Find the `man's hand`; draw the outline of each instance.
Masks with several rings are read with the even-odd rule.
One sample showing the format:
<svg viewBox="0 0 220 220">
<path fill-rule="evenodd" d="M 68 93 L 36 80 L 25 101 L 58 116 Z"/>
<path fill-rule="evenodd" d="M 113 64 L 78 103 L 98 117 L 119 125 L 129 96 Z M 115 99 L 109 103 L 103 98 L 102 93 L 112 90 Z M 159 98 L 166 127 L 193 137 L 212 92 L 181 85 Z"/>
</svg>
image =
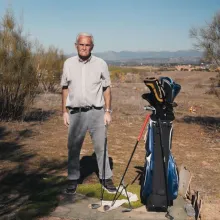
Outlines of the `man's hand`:
<svg viewBox="0 0 220 220">
<path fill-rule="evenodd" d="M 69 125 L 69 116 L 68 112 L 64 112 L 63 115 L 64 124 L 67 128 Z"/>
<path fill-rule="evenodd" d="M 110 124 L 112 120 L 111 114 L 109 112 L 105 112 L 104 117 L 104 124 L 106 125 L 110 125 Z"/>
</svg>

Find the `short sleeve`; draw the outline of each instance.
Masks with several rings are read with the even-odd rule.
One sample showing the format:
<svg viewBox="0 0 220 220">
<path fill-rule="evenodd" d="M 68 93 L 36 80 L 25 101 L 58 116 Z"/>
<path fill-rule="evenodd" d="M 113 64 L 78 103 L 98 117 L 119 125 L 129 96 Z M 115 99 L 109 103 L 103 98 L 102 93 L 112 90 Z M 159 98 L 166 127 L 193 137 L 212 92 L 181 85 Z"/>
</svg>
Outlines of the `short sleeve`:
<svg viewBox="0 0 220 220">
<path fill-rule="evenodd" d="M 64 62 L 63 71 L 61 79 L 61 84 L 60 82 L 61 86 L 68 86 L 67 71 L 66 62 Z"/>
<path fill-rule="evenodd" d="M 107 87 L 111 85 L 110 74 L 109 72 L 107 63 L 104 61 L 103 65 L 102 80 L 102 85 L 103 87 Z"/>
</svg>

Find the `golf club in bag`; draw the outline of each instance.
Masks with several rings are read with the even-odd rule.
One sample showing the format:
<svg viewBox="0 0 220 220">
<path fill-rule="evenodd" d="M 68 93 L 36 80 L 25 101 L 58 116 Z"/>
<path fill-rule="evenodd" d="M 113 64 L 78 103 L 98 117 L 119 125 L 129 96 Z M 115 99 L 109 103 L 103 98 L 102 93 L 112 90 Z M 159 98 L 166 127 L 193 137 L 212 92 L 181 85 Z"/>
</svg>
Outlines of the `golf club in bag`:
<svg viewBox="0 0 220 220">
<path fill-rule="evenodd" d="M 143 205 L 144 203 L 149 210 L 154 210 L 167 211 L 167 218 L 172 219 L 168 211 L 168 207 L 172 205 L 173 201 L 177 197 L 179 180 L 177 169 L 174 159 L 171 153 L 172 137 L 173 128 L 171 123 L 174 119 L 173 107 L 176 106 L 174 99 L 179 92 L 181 87 L 168 77 L 162 77 L 158 79 L 152 78 L 147 78 L 144 82 L 151 92 L 141 96 L 148 101 L 154 110 L 150 118 L 150 122 L 148 126 L 147 140 L 145 145 L 147 153 L 146 154 L 146 159 L 141 187 L 141 198 Z"/>
</svg>

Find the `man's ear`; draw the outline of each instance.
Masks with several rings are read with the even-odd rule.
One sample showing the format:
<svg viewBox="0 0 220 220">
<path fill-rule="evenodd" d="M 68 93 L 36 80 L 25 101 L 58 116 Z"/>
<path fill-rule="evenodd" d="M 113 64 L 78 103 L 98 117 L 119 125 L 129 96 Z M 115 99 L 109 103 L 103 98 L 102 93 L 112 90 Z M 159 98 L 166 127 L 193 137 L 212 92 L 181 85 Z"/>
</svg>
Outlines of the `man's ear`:
<svg viewBox="0 0 220 220">
<path fill-rule="evenodd" d="M 77 51 L 77 43 L 75 43 L 75 47 Z"/>
</svg>

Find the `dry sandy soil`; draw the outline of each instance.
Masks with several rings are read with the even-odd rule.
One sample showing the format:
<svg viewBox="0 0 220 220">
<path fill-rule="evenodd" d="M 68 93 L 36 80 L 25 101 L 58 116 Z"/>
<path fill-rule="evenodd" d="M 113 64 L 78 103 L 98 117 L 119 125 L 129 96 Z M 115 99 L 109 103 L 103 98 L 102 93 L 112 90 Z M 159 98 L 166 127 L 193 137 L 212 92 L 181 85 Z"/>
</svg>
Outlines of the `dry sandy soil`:
<svg viewBox="0 0 220 220">
<path fill-rule="evenodd" d="M 220 219 L 220 107 L 220 101 L 216 96 L 205 93 L 209 90 L 210 82 L 209 78 L 214 77 L 217 73 L 203 72 L 162 72 L 162 76 L 169 76 L 182 86 L 182 90 L 175 100 L 179 105 L 175 110 L 174 132 L 172 150 L 174 156 L 179 167 L 183 164 L 193 173 L 192 188 L 199 191 L 204 201 L 203 212 L 204 219 Z M 37 97 L 30 116 L 25 122 L 1 122 L 0 127 L 0 160 L 1 180 L 9 173 L 21 170 L 27 174 L 33 172 L 44 173 L 46 172 L 66 176 L 67 144 L 67 130 L 64 126 L 62 121 L 61 106 L 61 99 L 60 94 L 44 94 Z M 141 99 L 141 95 L 149 91 L 143 83 L 119 83 L 113 85 L 112 89 L 113 101 L 113 120 L 108 132 L 108 137 L 109 155 L 112 159 L 113 165 L 114 178 L 115 182 L 119 181 L 135 144 L 143 122 L 147 113 L 143 110 L 143 106 L 148 105 L 146 101 Z M 137 174 L 135 166 L 143 166 L 145 158 L 144 140 L 142 139 L 139 144 L 124 182 L 130 183 Z M 82 150 L 81 157 L 90 156 L 93 152 L 91 140 L 87 134 Z M 92 175 L 83 182 L 97 182 L 97 177 Z M 188 111 L 193 105 L 195 112 Z"/>
</svg>

